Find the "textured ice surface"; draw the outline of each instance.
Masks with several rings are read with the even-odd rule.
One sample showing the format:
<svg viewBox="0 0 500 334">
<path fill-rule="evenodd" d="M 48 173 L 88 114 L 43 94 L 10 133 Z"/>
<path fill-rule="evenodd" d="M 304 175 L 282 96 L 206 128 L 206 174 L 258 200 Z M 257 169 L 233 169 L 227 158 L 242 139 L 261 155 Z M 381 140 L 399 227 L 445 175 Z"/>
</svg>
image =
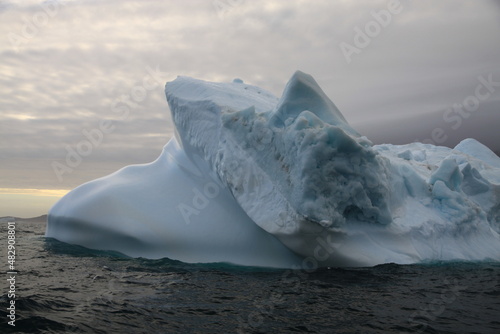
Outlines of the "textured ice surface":
<svg viewBox="0 0 500 334">
<path fill-rule="evenodd" d="M 280 100 L 258 87 L 245 84 L 239 79 L 229 83 L 212 83 L 181 76 L 166 85 L 166 94 L 176 129 L 176 136 L 165 147 L 158 160 L 148 165 L 127 167 L 113 174 L 78 187 L 58 202 L 50 211 L 47 236 L 93 248 L 118 250 L 130 256 L 165 257 L 190 262 L 229 262 L 247 265 L 289 267 L 300 262 L 323 266 L 364 266 L 389 262 L 412 263 L 429 260 L 500 260 L 500 159 L 486 147 L 473 139 L 464 140 L 454 149 L 416 143 L 402 146 L 374 145 L 352 128 L 311 76 L 297 71 L 288 83 Z"/>
</svg>

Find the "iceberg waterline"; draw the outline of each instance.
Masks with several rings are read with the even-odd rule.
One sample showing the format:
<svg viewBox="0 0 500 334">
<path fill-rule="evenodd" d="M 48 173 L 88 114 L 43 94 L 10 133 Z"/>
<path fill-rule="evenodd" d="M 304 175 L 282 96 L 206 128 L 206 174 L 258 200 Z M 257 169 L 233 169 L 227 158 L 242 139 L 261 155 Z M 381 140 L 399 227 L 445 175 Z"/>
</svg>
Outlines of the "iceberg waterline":
<svg viewBox="0 0 500 334">
<path fill-rule="evenodd" d="M 244 265 L 276 267 L 293 267 L 306 262 L 315 266 L 369 266 L 388 262 L 409 263 L 432 260 L 500 260 L 500 159 L 486 147 L 473 139 L 467 139 L 453 149 L 417 143 L 406 145 L 374 145 L 350 126 L 333 102 L 325 94 L 310 75 L 297 71 L 286 86 L 281 99 L 262 89 L 236 80 L 232 83 L 213 83 L 181 76 L 166 85 L 166 95 L 176 129 L 175 137 L 168 142 L 158 159 L 150 164 L 130 166 L 76 188 L 56 203 L 49 213 L 46 236 L 95 249 L 115 250 L 134 257 L 160 258 L 166 257 L 187 262 L 227 262 Z"/>
</svg>

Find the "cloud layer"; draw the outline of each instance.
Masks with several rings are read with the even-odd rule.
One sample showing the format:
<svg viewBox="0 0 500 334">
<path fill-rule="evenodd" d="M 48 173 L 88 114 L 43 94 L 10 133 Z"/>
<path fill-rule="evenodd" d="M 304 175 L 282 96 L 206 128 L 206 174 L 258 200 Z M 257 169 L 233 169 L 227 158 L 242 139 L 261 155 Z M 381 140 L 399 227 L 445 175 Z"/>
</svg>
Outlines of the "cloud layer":
<svg viewBox="0 0 500 334">
<path fill-rule="evenodd" d="M 71 188 L 91 179 L 107 174 L 125 165 L 153 161 L 172 134 L 173 129 L 163 91 L 164 83 L 181 74 L 214 81 L 229 81 L 236 77 L 268 89 L 278 96 L 293 72 L 298 69 L 313 75 L 351 123 L 373 130 L 368 124 L 378 124 L 372 134 L 392 132 L 392 136 L 383 137 L 399 143 L 413 140 L 405 130 L 422 120 L 416 128 L 422 139 L 441 122 L 444 111 L 473 93 L 480 76 L 492 75 L 494 81 L 500 82 L 500 7 L 492 1 L 401 1 L 399 13 L 390 15 L 386 26 L 375 19 L 390 9 L 390 1 L 181 1 L 0 1 L 0 106 L 0 179 L 4 188 Z M 487 110 L 479 122 L 447 131 L 450 138 L 488 133 L 489 142 L 500 142 L 497 129 L 500 109 L 500 86 L 476 111 Z M 80 163 L 58 176 L 54 171 L 54 161 L 65 165 L 69 147 L 75 151 L 90 131 L 99 128 L 102 121 L 110 121 L 113 127 Z M 359 50 L 347 58 L 340 45 L 348 44 Z M 368 36 L 369 44 L 360 43 L 359 30 Z"/>
</svg>

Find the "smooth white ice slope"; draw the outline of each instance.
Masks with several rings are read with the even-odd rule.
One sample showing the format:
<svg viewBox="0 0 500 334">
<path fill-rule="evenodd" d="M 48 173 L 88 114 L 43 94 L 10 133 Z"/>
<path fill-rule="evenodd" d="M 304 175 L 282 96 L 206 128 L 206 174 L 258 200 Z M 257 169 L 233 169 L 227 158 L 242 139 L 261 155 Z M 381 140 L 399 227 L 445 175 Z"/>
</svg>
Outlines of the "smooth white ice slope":
<svg viewBox="0 0 500 334">
<path fill-rule="evenodd" d="M 430 260 L 500 260 L 500 159 L 482 144 L 470 139 L 459 144 L 455 150 L 417 143 L 403 146 L 383 145 L 373 146 L 370 141 L 351 128 L 337 108 L 309 75 L 297 71 L 289 82 L 281 99 L 257 87 L 244 84 L 239 79 L 233 83 L 212 83 L 181 76 L 166 86 L 166 94 L 178 136 L 167 145 L 159 159 L 150 165 L 130 167 L 77 188 L 54 206 L 49 215 L 48 236 L 94 248 L 118 250 L 133 256 L 158 257 L 164 256 L 190 262 L 226 261 L 240 264 L 289 267 L 301 259 L 309 265 L 332 266 L 365 266 L 389 262 L 408 263 Z"/>
<path fill-rule="evenodd" d="M 251 221 L 234 200 L 230 193 L 209 175 L 209 171 L 197 168 L 180 147 L 176 138 L 172 138 L 164 148 L 159 158 L 150 164 L 129 166 L 112 174 L 77 187 L 56 203 L 49 213 L 46 235 L 68 243 L 85 246 L 93 249 L 118 251 L 131 257 L 161 258 L 166 257 L 192 263 L 224 262 L 269 267 L 288 267 L 298 263 L 298 258 L 271 235 L 265 232 Z"/>
</svg>

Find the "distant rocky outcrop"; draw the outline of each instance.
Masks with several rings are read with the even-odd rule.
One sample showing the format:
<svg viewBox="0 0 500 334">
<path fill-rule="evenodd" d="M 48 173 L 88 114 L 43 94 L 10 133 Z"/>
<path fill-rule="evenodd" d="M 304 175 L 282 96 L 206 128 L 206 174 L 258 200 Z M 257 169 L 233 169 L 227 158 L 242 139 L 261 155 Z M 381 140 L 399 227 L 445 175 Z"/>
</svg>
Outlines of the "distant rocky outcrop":
<svg viewBox="0 0 500 334">
<path fill-rule="evenodd" d="M 0 223 L 3 222 L 13 222 L 11 221 L 20 222 L 30 222 L 43 223 L 47 222 L 47 214 L 36 217 L 28 218 L 24 218 L 9 216 L 0 217 Z"/>
</svg>

